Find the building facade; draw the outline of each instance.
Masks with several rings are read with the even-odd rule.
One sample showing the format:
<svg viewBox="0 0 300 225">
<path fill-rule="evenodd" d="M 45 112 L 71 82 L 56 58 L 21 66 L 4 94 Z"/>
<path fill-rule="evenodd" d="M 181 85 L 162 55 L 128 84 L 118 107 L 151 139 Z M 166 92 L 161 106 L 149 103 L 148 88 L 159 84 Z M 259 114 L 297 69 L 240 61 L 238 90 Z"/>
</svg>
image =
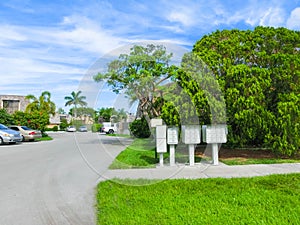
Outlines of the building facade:
<svg viewBox="0 0 300 225">
<path fill-rule="evenodd" d="M 0 95 L 0 109 L 4 109 L 10 114 L 12 114 L 17 111 L 25 111 L 25 110 L 27 106 L 30 102 L 24 97 L 26 96 L 10 95 Z"/>
</svg>

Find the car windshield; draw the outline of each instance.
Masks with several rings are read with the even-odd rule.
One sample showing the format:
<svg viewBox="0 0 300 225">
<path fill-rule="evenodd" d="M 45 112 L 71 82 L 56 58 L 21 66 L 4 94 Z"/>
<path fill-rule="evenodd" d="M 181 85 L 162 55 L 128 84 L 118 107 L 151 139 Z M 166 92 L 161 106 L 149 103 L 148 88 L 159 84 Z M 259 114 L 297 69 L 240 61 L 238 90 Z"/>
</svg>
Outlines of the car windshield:
<svg viewBox="0 0 300 225">
<path fill-rule="evenodd" d="M 1 124 L 0 123 L 0 128 L 1 130 L 8 129 L 7 127 Z"/>
<path fill-rule="evenodd" d="M 25 126 L 21 126 L 22 129 L 25 130 L 32 130 L 32 129 Z"/>
</svg>

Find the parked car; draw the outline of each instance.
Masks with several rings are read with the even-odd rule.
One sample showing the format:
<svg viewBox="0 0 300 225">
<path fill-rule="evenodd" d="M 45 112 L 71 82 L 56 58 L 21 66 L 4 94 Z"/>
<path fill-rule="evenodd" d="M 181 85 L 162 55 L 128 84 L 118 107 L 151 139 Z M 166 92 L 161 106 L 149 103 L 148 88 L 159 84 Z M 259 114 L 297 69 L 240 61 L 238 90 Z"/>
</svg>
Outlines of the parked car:
<svg viewBox="0 0 300 225">
<path fill-rule="evenodd" d="M 42 133 L 41 131 L 32 129 L 26 126 L 22 126 L 12 125 L 8 127 L 11 129 L 20 132 L 22 137 L 22 141 L 33 141 L 38 138 L 40 138 L 42 137 Z"/>
<path fill-rule="evenodd" d="M 74 126 L 68 126 L 66 129 L 67 132 L 76 132 L 76 127 Z"/>
<path fill-rule="evenodd" d="M 87 132 L 88 131 L 86 126 L 80 126 L 79 129 L 80 132 Z"/>
<path fill-rule="evenodd" d="M 115 134 L 113 133 L 117 132 L 117 124 L 113 124 L 109 122 L 104 122 L 103 125 L 102 129 L 101 127 L 101 132 L 108 134 Z"/>
<path fill-rule="evenodd" d="M 0 124 L 0 145 L 4 144 L 5 143 L 13 143 L 20 142 L 22 141 L 22 137 L 20 133 L 20 132 L 10 129 L 6 126 L 2 124 Z"/>
</svg>

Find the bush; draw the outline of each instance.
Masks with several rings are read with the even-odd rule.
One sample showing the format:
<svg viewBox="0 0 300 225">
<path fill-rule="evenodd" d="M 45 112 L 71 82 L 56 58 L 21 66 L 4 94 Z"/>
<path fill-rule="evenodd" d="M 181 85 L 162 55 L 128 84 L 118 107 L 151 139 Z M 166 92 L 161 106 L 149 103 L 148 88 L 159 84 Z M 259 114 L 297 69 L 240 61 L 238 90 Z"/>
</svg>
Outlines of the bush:
<svg viewBox="0 0 300 225">
<path fill-rule="evenodd" d="M 55 126 L 51 129 L 54 131 L 58 131 L 58 126 Z"/>
<path fill-rule="evenodd" d="M 68 124 L 67 120 L 66 119 L 62 119 L 60 125 L 60 130 L 65 130 L 67 128 Z"/>
<path fill-rule="evenodd" d="M 0 109 L 0 122 L 1 124 L 5 124 L 6 125 L 11 124 L 13 123 L 13 119 L 11 115 L 7 113 L 8 112 L 4 109 Z"/>
<path fill-rule="evenodd" d="M 147 120 L 146 121 L 145 117 L 141 117 L 143 118 L 133 121 L 130 125 L 130 130 L 133 136 L 137 137 L 138 138 L 146 138 L 150 137 L 151 133 L 151 132 L 148 125 Z"/>
<path fill-rule="evenodd" d="M 99 132 L 100 128 L 101 130 L 102 124 L 93 124 L 91 130 L 92 128 L 92 132 Z"/>
</svg>

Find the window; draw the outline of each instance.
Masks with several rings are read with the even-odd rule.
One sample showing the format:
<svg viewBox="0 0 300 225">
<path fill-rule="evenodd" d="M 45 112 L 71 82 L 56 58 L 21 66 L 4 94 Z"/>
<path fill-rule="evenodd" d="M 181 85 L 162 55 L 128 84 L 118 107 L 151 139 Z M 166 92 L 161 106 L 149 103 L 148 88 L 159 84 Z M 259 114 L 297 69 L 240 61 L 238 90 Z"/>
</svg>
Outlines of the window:
<svg viewBox="0 0 300 225">
<path fill-rule="evenodd" d="M 10 113 L 14 113 L 14 112 L 19 110 L 20 101 L 18 100 L 2 100 L 3 104 L 3 108 L 6 109 L 7 112 Z"/>
</svg>

